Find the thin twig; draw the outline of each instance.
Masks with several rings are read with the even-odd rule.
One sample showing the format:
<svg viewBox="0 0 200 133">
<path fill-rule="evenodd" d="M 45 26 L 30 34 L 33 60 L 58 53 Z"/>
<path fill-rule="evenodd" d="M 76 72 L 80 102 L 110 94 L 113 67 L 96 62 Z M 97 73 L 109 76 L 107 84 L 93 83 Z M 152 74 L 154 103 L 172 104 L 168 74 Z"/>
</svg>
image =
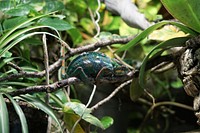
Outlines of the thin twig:
<svg viewBox="0 0 200 133">
<path fill-rule="evenodd" d="M 163 73 L 171 69 L 175 66 L 173 62 L 164 62 L 160 64 L 151 69 L 151 71 L 153 71 L 155 73 Z"/>
<path fill-rule="evenodd" d="M 72 77 L 70 78 L 58 81 L 52 84 L 47 85 L 43 85 L 33 86 L 29 87 L 16 90 L 12 92 L 10 92 L 10 95 L 15 96 L 23 94 L 42 92 L 47 92 L 47 88 L 49 88 L 49 92 L 53 92 L 67 85 L 74 84 L 78 82 L 80 82 L 80 80 L 74 77 Z"/>
<path fill-rule="evenodd" d="M 109 96 L 105 98 L 101 101 L 97 103 L 97 104 L 92 107 L 91 108 L 92 111 L 96 110 L 98 108 L 102 105 L 109 101 L 112 97 L 113 97 L 125 86 L 131 83 L 132 81 L 133 80 L 129 80 L 123 83 L 112 92 Z"/>
<path fill-rule="evenodd" d="M 71 129 L 71 133 L 74 133 L 75 129 L 77 125 L 80 121 L 82 118 L 85 112 L 85 111 L 90 104 L 93 98 L 96 91 L 96 85 L 94 85 L 93 90 L 87 103 L 80 118 L 77 120 L 73 126 L 72 131 Z"/>
<path fill-rule="evenodd" d="M 47 85 L 38 85 L 25 88 L 14 90 L 16 91 L 10 92 L 10 95 L 16 96 L 17 95 L 31 93 L 43 92 L 47 92 L 48 87 L 49 88 L 49 92 L 53 92 L 63 87 L 81 82 L 78 78 L 74 77 L 71 77 L 69 78 L 55 82 L 55 83 Z M 138 71 L 132 71 L 128 73 L 126 73 L 128 74 L 123 76 L 117 77 L 106 77 L 101 79 L 100 78 L 98 82 L 101 83 L 121 83 L 126 81 L 130 79 L 132 79 L 132 77 L 137 77 L 138 75 Z M 93 78 L 89 78 L 90 81 L 93 85 L 95 82 L 95 80 Z"/>
<path fill-rule="evenodd" d="M 23 73 L 24 72 L 22 68 L 11 62 L 6 63 L 15 69 L 20 73 Z"/>
<path fill-rule="evenodd" d="M 156 105 L 155 104 L 155 99 L 151 93 L 149 93 L 145 88 L 144 91 L 152 100 L 152 106 Z"/>
<path fill-rule="evenodd" d="M 46 38 L 46 34 L 43 34 L 43 40 L 42 38 L 43 42 L 44 58 L 44 63 L 45 69 L 46 81 L 46 85 L 49 85 L 49 60 L 47 46 Z M 47 88 L 47 93 L 49 91 Z"/>
<path fill-rule="evenodd" d="M 43 39 L 43 43 L 44 57 L 44 63 L 45 69 L 46 81 L 46 85 L 49 85 L 49 60 L 47 47 L 46 34 L 43 34 L 42 41 Z M 52 119 L 49 115 L 48 117 L 48 120 L 47 131 L 45 132 L 50 133 L 51 131 Z M 47 89 L 46 102 L 48 105 L 49 103 L 49 91 L 50 91 L 48 87 Z"/>
<path fill-rule="evenodd" d="M 65 59 L 62 60 L 61 69 L 61 73 L 62 79 L 64 77 L 65 73 Z M 61 58 L 65 57 L 65 48 L 62 44 L 61 47 L 60 51 L 61 55 Z"/>
<path fill-rule="evenodd" d="M 140 126 L 139 130 L 141 133 L 144 126 L 144 124 L 147 119 L 151 113 L 156 107 L 168 105 L 174 106 L 189 110 L 194 111 L 193 108 L 184 104 L 170 101 L 165 101 L 156 103 L 154 105 L 153 104 L 146 114 L 141 125 Z"/>
</svg>

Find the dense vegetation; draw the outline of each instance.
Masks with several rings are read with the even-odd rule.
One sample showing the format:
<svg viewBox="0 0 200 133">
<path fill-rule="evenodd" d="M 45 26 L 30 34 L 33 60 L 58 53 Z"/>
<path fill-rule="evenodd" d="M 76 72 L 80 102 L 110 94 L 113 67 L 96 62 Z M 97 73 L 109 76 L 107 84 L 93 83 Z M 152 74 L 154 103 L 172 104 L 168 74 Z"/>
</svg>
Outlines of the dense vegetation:
<svg viewBox="0 0 200 133">
<path fill-rule="evenodd" d="M 181 74 L 181 65 L 178 61 L 183 52 L 179 48 L 184 47 L 187 40 L 197 36 L 200 31 L 200 17 L 198 13 L 199 7 L 195 6 L 200 4 L 199 0 L 136 0 L 135 3 L 139 9 L 152 24 L 149 28 L 142 30 L 128 26 L 120 17 L 106 10 L 106 6 L 103 2 L 99 6 L 97 1 L 93 0 L 24 0 L 12 0 L 0 1 L 0 114 L 0 132 L 6 133 L 13 132 L 47 132 L 68 132 L 72 133 L 97 132 L 130 133 L 141 132 L 149 133 L 162 132 L 178 132 L 198 129 L 197 120 L 193 111 L 193 98 L 186 94 L 194 91 L 189 89 L 185 92 L 183 88 L 188 85 L 184 79 L 188 78 Z M 96 50 L 107 55 L 110 59 L 114 58 L 131 70 L 122 76 L 110 79 L 101 79 L 101 83 L 96 85 L 89 84 L 85 84 L 76 77 L 67 77 L 66 70 L 70 62 L 81 53 Z M 197 97 L 195 94 L 191 96 Z"/>
</svg>

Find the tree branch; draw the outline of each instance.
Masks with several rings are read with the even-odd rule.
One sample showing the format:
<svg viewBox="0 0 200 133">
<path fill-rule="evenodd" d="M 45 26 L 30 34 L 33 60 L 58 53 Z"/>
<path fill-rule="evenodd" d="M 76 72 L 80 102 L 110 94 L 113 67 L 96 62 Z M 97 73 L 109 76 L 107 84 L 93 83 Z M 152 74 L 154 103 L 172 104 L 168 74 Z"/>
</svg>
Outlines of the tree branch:
<svg viewBox="0 0 200 133">
<path fill-rule="evenodd" d="M 101 101 L 96 104 L 92 107 L 91 108 L 92 111 L 94 111 L 101 106 L 107 102 L 113 97 L 123 88 L 125 88 L 123 87 L 131 83 L 132 81 L 133 80 L 129 80 L 123 83 L 112 92 L 109 96 L 105 98 Z"/>
<path fill-rule="evenodd" d="M 101 47 L 103 47 L 114 44 L 125 44 L 127 43 L 135 37 L 136 36 L 132 36 L 130 37 L 117 39 L 113 39 L 102 41 L 101 41 L 84 46 L 79 47 L 74 49 L 70 49 L 72 50 L 65 55 L 64 59 L 68 59 L 68 58 L 77 54 L 79 54 L 83 52 L 91 51 Z M 0 82 L 2 81 L 15 79 L 18 78 L 22 78 L 27 77 L 25 78 L 31 77 L 31 78 L 35 77 L 36 78 L 40 78 L 45 76 L 45 70 L 44 70 L 40 72 L 25 72 L 21 73 L 13 74 L 3 77 L 0 78 Z M 53 71 L 58 70 L 61 65 L 63 59 L 58 59 L 56 62 L 49 66 L 49 73 L 53 73 Z"/>
<path fill-rule="evenodd" d="M 33 86 L 29 87 L 16 90 L 12 92 L 10 92 L 10 95 L 14 96 L 22 94 L 32 93 L 41 92 L 47 92 L 48 88 L 49 90 L 49 92 L 53 92 L 67 85 L 74 84 L 78 82 L 80 82 L 80 80 L 76 78 L 72 77 L 70 78 L 58 81 L 52 84 L 47 85 L 43 85 Z"/>
<path fill-rule="evenodd" d="M 67 85 L 73 84 L 81 81 L 74 77 L 71 78 L 65 79 L 54 83 L 49 85 L 43 85 L 33 86 L 16 90 L 10 93 L 10 94 L 14 96 L 18 95 L 23 94 L 38 92 L 46 92 L 47 88 L 49 88 L 49 91 L 52 92 L 57 90 Z M 102 41 L 91 44 L 73 49 L 67 53 L 64 59 L 67 59 L 72 56 L 80 53 L 94 50 L 100 47 L 102 47 L 114 44 L 121 43 L 126 43 L 133 39 L 135 37 L 127 37 L 129 38 L 118 39 L 114 39 Z M 40 78 L 45 76 L 45 70 L 44 70 L 40 72 L 25 72 L 25 71 L 15 74 L 13 74 L 3 77 L 0 78 L 0 82 L 2 81 L 15 79 L 18 78 L 29 78 L 27 77 L 36 78 Z M 117 82 L 122 83 L 131 79 L 133 78 L 131 77 L 138 77 L 139 75 L 139 70 L 134 70 L 125 75 L 120 77 L 104 77 L 106 78 L 100 80 L 99 82 L 115 83 Z M 159 56 L 148 61 L 146 66 L 146 70 L 150 69 L 163 62 L 173 62 L 173 55 L 166 55 L 164 56 Z M 49 66 L 49 73 L 51 73 L 51 75 L 54 71 L 58 70 L 61 65 L 63 59 L 58 59 L 56 62 Z M 91 83 L 94 83 L 94 79 L 90 79 Z"/>
<path fill-rule="evenodd" d="M 32 93 L 39 92 L 46 92 L 47 90 L 47 88 L 49 88 L 49 92 L 53 92 L 67 85 L 75 84 L 76 83 L 81 82 L 80 80 L 74 77 L 72 77 L 67 79 L 61 80 L 59 81 L 49 85 L 43 85 L 33 86 L 16 90 L 10 93 L 10 94 L 14 96 L 22 94 Z M 137 70 L 133 70 L 126 74 L 126 75 L 118 77 L 104 77 L 104 78 L 99 80 L 98 83 L 114 83 L 119 82 L 117 83 L 122 83 L 131 79 L 134 77 L 138 77 L 139 75 L 139 71 Z M 161 63 L 161 61 L 168 61 L 172 60 L 171 56 L 165 55 L 167 56 L 161 56 L 157 59 L 158 58 L 155 58 L 151 60 L 146 64 L 150 64 L 152 61 L 154 65 L 151 65 L 151 68 L 157 65 Z M 90 83 L 95 83 L 94 79 L 88 79 L 92 82 Z M 150 69 L 150 67 L 147 66 L 147 69 Z M 156 61 L 157 63 L 157 64 L 155 63 Z M 169 57 L 171 58 L 166 58 Z"/>
</svg>

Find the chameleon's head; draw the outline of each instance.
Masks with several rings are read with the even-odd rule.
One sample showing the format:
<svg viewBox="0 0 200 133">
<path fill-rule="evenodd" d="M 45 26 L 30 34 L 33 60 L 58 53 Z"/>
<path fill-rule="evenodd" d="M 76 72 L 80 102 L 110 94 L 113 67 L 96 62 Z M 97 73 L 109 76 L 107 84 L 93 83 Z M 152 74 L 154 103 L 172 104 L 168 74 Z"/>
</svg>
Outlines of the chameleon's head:
<svg viewBox="0 0 200 133">
<path fill-rule="evenodd" d="M 127 68 L 129 67 L 127 67 L 119 62 L 120 61 L 115 61 L 114 60 L 113 65 L 114 70 L 113 71 L 115 76 L 123 76 L 127 74 L 127 73 L 131 71 Z"/>
<path fill-rule="evenodd" d="M 115 67 L 114 70 L 114 75 L 117 76 L 123 76 L 127 74 L 127 73 L 131 71 L 125 66 L 117 66 L 119 67 Z"/>
</svg>

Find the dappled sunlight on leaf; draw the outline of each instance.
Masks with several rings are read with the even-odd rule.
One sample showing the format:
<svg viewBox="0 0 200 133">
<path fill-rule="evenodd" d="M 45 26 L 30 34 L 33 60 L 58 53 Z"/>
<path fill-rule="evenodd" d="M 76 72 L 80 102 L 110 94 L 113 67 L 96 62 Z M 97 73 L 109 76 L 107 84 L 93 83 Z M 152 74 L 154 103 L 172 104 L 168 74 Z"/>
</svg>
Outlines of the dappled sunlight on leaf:
<svg viewBox="0 0 200 133">
<path fill-rule="evenodd" d="M 183 33 L 185 32 L 178 30 L 180 29 L 172 25 L 166 25 L 162 28 L 157 30 L 155 30 L 149 35 L 149 39 L 151 40 L 164 41 L 174 38 L 187 36 L 189 34 Z"/>
</svg>

